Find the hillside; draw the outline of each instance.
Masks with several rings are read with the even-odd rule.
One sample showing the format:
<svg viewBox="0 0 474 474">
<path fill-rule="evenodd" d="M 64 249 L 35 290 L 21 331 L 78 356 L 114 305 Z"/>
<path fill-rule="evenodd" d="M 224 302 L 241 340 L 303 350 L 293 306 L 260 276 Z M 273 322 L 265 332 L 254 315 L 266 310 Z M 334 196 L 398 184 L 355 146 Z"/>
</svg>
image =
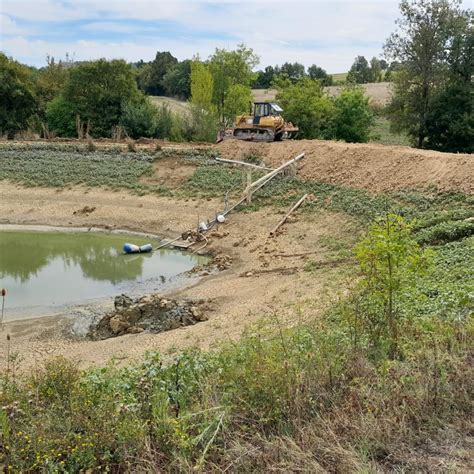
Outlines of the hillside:
<svg viewBox="0 0 474 474">
<path fill-rule="evenodd" d="M 376 83 L 362 84 L 361 86 L 371 101 L 372 103 L 383 106 L 390 100 L 391 94 L 391 83 L 387 82 L 382 82 L 380 83 Z M 273 89 L 254 89 L 252 92 L 255 101 L 274 101 L 276 96 L 277 91 Z M 343 88 L 343 86 L 328 86 L 326 89 L 330 95 L 337 96 Z"/>
</svg>

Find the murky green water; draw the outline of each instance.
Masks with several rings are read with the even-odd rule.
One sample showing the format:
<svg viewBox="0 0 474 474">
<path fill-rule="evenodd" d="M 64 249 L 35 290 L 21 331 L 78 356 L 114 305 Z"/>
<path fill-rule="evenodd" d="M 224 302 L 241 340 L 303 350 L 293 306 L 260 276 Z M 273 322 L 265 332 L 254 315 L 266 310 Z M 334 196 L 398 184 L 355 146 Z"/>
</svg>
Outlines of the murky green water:
<svg viewBox="0 0 474 474">
<path fill-rule="evenodd" d="M 116 295 L 122 292 L 134 293 L 144 293 L 150 291 L 158 291 L 180 274 L 191 269 L 196 265 L 202 263 L 207 259 L 176 250 L 162 249 L 149 254 L 123 255 L 122 248 L 125 241 L 141 245 L 148 243 L 158 244 L 149 239 L 135 236 L 94 233 L 63 233 L 11 231 L 0 231 L 0 287 L 6 288 L 8 292 L 5 302 L 5 320 L 17 319 L 47 313 L 65 306 Z"/>
</svg>

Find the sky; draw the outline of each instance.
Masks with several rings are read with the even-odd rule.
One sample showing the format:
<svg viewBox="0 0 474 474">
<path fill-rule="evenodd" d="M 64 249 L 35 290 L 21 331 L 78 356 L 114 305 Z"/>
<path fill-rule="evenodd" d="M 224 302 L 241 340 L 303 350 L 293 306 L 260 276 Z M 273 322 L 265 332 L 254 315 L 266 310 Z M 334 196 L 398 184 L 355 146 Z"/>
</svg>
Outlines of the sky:
<svg viewBox="0 0 474 474">
<path fill-rule="evenodd" d="M 0 0 L 0 50 L 21 62 L 36 66 L 45 66 L 47 54 L 61 60 L 66 54 L 78 61 L 101 58 L 120 58 L 129 61 L 152 60 L 157 51 L 169 51 L 180 60 L 191 58 L 196 54 L 205 59 L 217 48 L 234 49 L 240 42 L 252 48 L 260 58 L 259 67 L 297 61 L 309 66 L 315 63 L 332 73 L 346 72 L 357 55 L 363 55 L 368 59 L 374 56 L 381 57 L 383 42 L 395 28 L 395 20 L 399 16 L 398 1 L 386 0 L 369 1 L 341 0 L 324 1 L 266 0 L 215 1 L 183 0 L 165 1 L 155 0 Z"/>
</svg>

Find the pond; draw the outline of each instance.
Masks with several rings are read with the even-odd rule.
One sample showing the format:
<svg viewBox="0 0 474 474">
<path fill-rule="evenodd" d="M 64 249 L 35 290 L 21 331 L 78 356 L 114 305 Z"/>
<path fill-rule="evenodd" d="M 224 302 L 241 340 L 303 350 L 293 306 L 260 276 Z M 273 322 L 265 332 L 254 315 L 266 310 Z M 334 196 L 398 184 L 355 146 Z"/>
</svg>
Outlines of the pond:
<svg viewBox="0 0 474 474">
<path fill-rule="evenodd" d="M 158 245 L 155 240 L 135 235 L 119 235 L 93 232 L 48 232 L 0 230 L 0 287 L 6 288 L 8 292 L 5 301 L 5 321 L 49 314 L 59 311 L 65 307 L 113 296 L 121 293 L 138 294 L 159 290 L 179 279 L 179 275 L 208 260 L 204 257 L 200 257 L 179 250 L 161 249 L 149 254 L 124 255 L 122 250 L 124 242 L 131 242 L 140 245 L 147 243 Z"/>
</svg>

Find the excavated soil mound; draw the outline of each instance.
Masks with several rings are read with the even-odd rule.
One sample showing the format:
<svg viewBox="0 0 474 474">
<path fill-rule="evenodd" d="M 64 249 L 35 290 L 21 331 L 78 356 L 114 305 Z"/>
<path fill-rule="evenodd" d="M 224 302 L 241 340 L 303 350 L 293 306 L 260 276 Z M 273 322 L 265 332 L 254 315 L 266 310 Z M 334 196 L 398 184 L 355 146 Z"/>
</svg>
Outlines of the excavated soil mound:
<svg viewBox="0 0 474 474">
<path fill-rule="evenodd" d="M 320 181 L 366 189 L 373 192 L 380 192 L 419 187 L 434 186 L 441 191 L 458 191 L 474 195 L 474 155 L 446 153 L 402 147 L 373 144 L 351 144 L 339 142 L 312 140 L 303 140 L 266 143 L 253 143 L 234 140 L 227 140 L 216 146 L 224 158 L 242 160 L 247 155 L 261 155 L 267 165 L 275 167 L 305 151 L 305 160 L 299 174 L 303 179 Z"/>
</svg>

